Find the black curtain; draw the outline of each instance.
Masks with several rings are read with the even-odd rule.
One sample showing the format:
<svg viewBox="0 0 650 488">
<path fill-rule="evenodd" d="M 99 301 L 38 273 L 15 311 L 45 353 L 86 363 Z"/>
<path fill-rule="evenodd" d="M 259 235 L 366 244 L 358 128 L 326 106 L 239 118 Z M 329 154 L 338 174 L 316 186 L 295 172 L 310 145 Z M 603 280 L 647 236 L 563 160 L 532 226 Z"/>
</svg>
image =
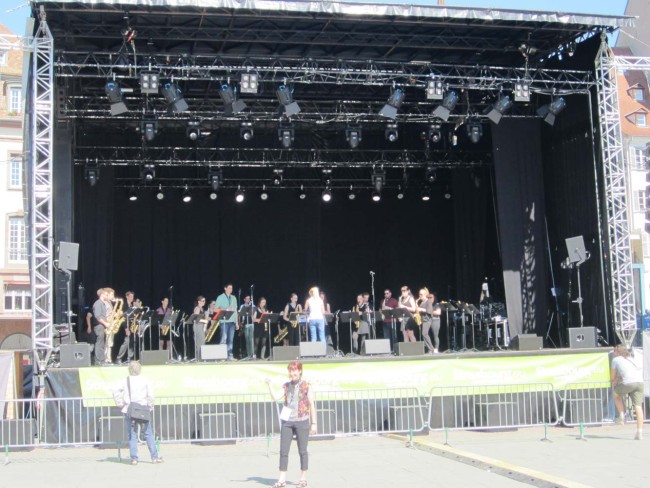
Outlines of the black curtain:
<svg viewBox="0 0 650 488">
<path fill-rule="evenodd" d="M 509 325 L 511 338 L 520 333 L 536 333 L 543 336 L 546 322 L 546 273 L 544 221 L 545 217 L 540 128 L 540 120 L 504 119 L 492 129 L 495 173 L 497 192 L 499 227 L 503 273 Z"/>
</svg>

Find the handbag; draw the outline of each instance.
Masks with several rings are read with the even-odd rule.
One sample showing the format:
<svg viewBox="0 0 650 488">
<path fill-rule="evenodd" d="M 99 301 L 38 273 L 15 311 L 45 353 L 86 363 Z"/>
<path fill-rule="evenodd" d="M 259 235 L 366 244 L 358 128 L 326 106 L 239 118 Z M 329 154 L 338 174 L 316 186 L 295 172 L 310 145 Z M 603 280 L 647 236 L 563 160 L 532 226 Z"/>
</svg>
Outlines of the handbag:
<svg viewBox="0 0 650 488">
<path fill-rule="evenodd" d="M 151 412 L 148 406 L 145 406 L 131 401 L 127 408 L 127 414 L 132 421 L 145 423 L 151 421 Z M 130 383 L 130 378 L 127 378 L 127 382 L 129 393 L 129 398 L 131 398 Z"/>
</svg>

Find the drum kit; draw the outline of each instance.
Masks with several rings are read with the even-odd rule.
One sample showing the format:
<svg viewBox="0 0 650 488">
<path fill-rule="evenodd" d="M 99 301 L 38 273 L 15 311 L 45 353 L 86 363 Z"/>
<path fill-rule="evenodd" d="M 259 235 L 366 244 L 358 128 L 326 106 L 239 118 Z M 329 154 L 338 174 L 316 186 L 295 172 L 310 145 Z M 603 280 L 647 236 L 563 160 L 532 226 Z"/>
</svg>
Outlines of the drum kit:
<svg viewBox="0 0 650 488">
<path fill-rule="evenodd" d="M 509 340 L 505 304 L 491 301 L 484 301 L 478 305 L 452 300 L 438 303 L 446 320 L 446 327 L 448 347 L 447 352 L 458 352 L 488 350 L 500 350 L 508 348 Z"/>
</svg>

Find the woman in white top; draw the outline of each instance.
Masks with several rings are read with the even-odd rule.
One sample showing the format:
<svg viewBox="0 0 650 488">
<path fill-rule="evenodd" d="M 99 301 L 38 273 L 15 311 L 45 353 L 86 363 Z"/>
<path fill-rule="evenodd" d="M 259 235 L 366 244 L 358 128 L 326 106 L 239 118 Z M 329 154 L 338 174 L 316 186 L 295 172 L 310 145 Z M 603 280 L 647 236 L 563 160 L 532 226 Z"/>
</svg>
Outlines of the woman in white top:
<svg viewBox="0 0 650 488">
<path fill-rule="evenodd" d="M 310 298 L 306 301 L 304 309 L 308 314 L 308 318 L 310 341 L 315 342 L 325 342 L 325 329 L 324 314 L 325 310 L 323 301 L 319 295 L 319 289 L 316 287 L 312 287 L 309 291 Z"/>
<path fill-rule="evenodd" d="M 635 411 L 637 430 L 635 439 L 642 440 L 642 431 L 644 420 L 643 408 L 644 396 L 643 367 L 639 357 L 634 356 L 623 344 L 619 344 L 614 349 L 614 358 L 611 364 L 611 381 L 614 399 L 619 415 L 616 420 L 617 425 L 625 423 L 625 407 L 622 399 L 629 396 L 634 407 Z"/>
</svg>

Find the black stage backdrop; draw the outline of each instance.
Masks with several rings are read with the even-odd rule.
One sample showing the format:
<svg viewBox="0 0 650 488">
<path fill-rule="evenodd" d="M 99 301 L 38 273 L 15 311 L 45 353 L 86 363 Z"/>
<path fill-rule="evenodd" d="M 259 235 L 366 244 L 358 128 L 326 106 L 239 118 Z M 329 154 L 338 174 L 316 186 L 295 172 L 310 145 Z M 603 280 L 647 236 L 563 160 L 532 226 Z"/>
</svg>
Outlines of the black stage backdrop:
<svg viewBox="0 0 650 488">
<path fill-rule="evenodd" d="M 250 191 L 244 204 L 235 204 L 233 191 L 221 191 L 216 201 L 210 201 L 205 192 L 196 192 L 190 205 L 181 203 L 179 193 L 168 192 L 163 202 L 156 200 L 152 191 L 142 191 L 138 202 L 128 202 L 124 190 L 115 188 L 113 175 L 117 170 L 103 167 L 99 183 L 93 188 L 84 182 L 82 168 L 76 168 L 75 237 L 80 244 L 80 270 L 77 277 L 87 289 L 87 300 L 91 302 L 97 287 L 110 286 L 122 294 L 129 288 L 148 305 L 155 307 L 173 284 L 173 306 L 188 312 L 196 295 L 202 294 L 213 300 L 227 281 L 233 282 L 235 293 L 241 288 L 242 298 L 254 286 L 255 298 L 266 296 L 273 311 L 283 308 L 291 292 L 297 292 L 302 302 L 309 287 L 317 285 L 324 289 L 333 310 L 350 310 L 359 291 L 371 291 L 370 271 L 376 272 L 375 295 L 378 302 L 387 286 L 398 296 L 400 284 L 408 284 L 416 294 L 419 287 L 427 286 L 441 297 L 477 303 L 483 278 L 500 269 L 491 185 L 491 168 L 459 169 L 453 171 L 452 199 L 444 199 L 444 187 L 436 185 L 430 202 L 422 202 L 414 192 L 401 201 L 387 193 L 379 204 L 371 202 L 369 193 L 350 201 L 345 193 L 336 193 L 331 203 L 325 205 L 317 192 L 300 201 L 292 190 L 273 190 L 268 201 L 262 201 Z M 498 279 L 494 290 L 503 289 Z"/>
</svg>

